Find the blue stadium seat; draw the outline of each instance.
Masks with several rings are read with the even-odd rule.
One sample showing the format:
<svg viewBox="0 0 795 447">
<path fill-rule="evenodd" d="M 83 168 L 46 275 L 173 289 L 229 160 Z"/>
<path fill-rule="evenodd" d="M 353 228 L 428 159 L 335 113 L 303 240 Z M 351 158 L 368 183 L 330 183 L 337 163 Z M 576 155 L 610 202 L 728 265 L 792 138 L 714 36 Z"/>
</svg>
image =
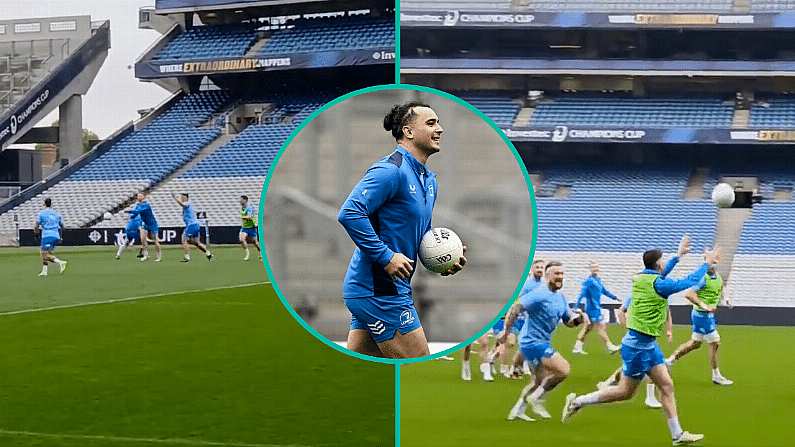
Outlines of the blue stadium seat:
<svg viewBox="0 0 795 447">
<path fill-rule="evenodd" d="M 256 24 L 242 24 L 240 25 L 205 26 L 191 28 L 180 34 L 170 41 L 152 59 L 157 60 L 202 59 L 224 57 L 236 57 L 243 56 L 254 43 L 257 37 Z"/>
<path fill-rule="evenodd" d="M 295 22 L 293 27 L 282 30 L 274 31 L 269 41 L 260 51 L 261 56 L 288 53 L 360 49 L 383 47 L 392 47 L 394 43 L 394 18 L 376 18 L 368 16 L 355 16 L 343 18 L 326 18 L 304 19 Z"/>
</svg>

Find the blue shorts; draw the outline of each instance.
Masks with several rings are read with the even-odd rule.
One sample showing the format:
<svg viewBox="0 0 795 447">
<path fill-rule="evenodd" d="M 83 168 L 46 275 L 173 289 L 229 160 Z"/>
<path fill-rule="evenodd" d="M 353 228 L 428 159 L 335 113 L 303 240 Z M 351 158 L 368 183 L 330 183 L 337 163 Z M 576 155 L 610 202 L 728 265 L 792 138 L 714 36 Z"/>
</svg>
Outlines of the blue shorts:
<svg viewBox="0 0 795 447">
<path fill-rule="evenodd" d="M 624 376 L 637 380 L 641 380 L 653 367 L 664 363 L 664 356 L 659 346 L 655 341 L 653 349 L 639 349 L 631 347 L 625 344 L 621 345 L 621 355 L 623 363 L 622 371 Z"/>
<path fill-rule="evenodd" d="M 54 251 L 60 239 L 56 237 L 44 237 L 41 241 L 41 251 L 45 251 L 50 252 Z"/>
<path fill-rule="evenodd" d="M 258 237 L 257 227 L 251 228 L 247 228 L 241 227 L 240 232 L 244 234 L 248 237 L 253 239 L 257 239 Z"/>
<path fill-rule="evenodd" d="M 692 333 L 705 335 L 713 333 L 717 330 L 717 324 L 715 316 L 713 313 L 705 312 L 701 312 L 693 310 L 691 314 L 692 329 Z"/>
<path fill-rule="evenodd" d="M 588 316 L 591 323 L 601 323 L 603 319 L 602 311 L 601 307 L 596 309 L 587 309 L 586 312 L 587 316 Z"/>
<path fill-rule="evenodd" d="M 137 228 L 133 230 L 128 230 L 125 232 L 126 238 L 128 242 L 140 242 L 140 228 Z"/>
<path fill-rule="evenodd" d="M 183 231 L 182 236 L 184 238 L 198 238 L 200 234 L 200 226 L 198 223 L 194 223 L 185 227 Z"/>
<path fill-rule="evenodd" d="M 525 359 L 533 369 L 537 369 L 543 358 L 551 358 L 557 351 L 547 342 L 541 342 L 528 345 L 520 345 L 520 349 Z"/>
<path fill-rule="evenodd" d="M 405 334 L 422 327 L 419 317 L 414 306 L 413 299 L 407 295 L 397 295 L 395 296 L 381 296 L 377 297 L 345 299 L 345 304 L 351 313 L 350 329 L 358 329 L 367 330 L 376 343 L 388 341 L 394 338 L 396 331 Z"/>
<path fill-rule="evenodd" d="M 148 232 L 148 233 L 152 233 L 156 238 L 159 234 L 159 226 L 156 222 L 151 224 L 148 224 L 144 223 L 143 226 L 144 230 Z"/>
</svg>

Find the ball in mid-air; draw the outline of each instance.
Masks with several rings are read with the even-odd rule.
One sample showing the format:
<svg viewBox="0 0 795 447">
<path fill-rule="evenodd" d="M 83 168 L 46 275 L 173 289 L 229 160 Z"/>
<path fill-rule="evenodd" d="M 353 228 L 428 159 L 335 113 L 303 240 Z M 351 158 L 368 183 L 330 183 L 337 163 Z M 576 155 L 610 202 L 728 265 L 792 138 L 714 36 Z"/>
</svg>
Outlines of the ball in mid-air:
<svg viewBox="0 0 795 447">
<path fill-rule="evenodd" d="M 424 234 L 420 244 L 419 253 L 420 261 L 427 270 L 436 273 L 442 273 L 448 271 L 464 254 L 462 242 L 456 233 L 449 229 L 445 228 L 433 228 Z"/>
<path fill-rule="evenodd" d="M 726 183 L 719 183 L 713 189 L 711 197 L 714 204 L 720 208 L 724 208 L 731 207 L 735 200 L 735 195 L 734 190 L 732 186 Z"/>
<path fill-rule="evenodd" d="M 112 219 L 113 215 L 109 212 L 105 212 L 103 216 L 104 220 L 108 220 Z"/>
</svg>

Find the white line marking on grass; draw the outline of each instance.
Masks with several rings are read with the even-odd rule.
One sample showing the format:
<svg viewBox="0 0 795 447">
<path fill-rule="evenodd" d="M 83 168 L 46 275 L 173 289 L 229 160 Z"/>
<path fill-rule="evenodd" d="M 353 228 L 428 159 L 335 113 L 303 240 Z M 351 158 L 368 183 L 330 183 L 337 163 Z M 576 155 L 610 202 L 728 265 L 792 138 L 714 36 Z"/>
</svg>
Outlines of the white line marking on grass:
<svg viewBox="0 0 795 447">
<path fill-rule="evenodd" d="M 197 439 L 165 438 L 142 438 L 118 436 L 92 435 L 68 434 L 46 433 L 0 429 L 0 435 L 42 438 L 66 440 L 93 440 L 126 443 L 144 443 L 196 446 L 237 447 L 307 447 L 295 444 L 269 444 L 209 441 Z"/>
<path fill-rule="evenodd" d="M 153 294 L 114 299 L 68 304 L 55 306 L 0 312 L 0 316 L 6 316 L 24 314 L 48 311 L 83 307 L 95 305 L 110 304 L 148 299 L 182 294 L 220 290 L 247 287 L 257 285 L 271 284 L 268 280 L 263 282 L 255 282 L 228 286 L 224 286 L 168 292 Z"/>
</svg>

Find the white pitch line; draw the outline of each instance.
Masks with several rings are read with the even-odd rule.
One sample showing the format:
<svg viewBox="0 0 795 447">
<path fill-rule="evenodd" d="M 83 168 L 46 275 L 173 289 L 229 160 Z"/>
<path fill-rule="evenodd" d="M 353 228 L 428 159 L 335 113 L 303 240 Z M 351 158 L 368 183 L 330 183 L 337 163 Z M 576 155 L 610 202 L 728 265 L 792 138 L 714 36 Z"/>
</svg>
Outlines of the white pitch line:
<svg viewBox="0 0 795 447">
<path fill-rule="evenodd" d="M 90 440 L 131 443 L 144 443 L 195 446 L 222 447 L 307 447 L 295 444 L 261 444 L 257 443 L 223 442 L 174 438 L 142 438 L 118 436 L 92 435 L 68 434 L 46 433 L 0 429 L 0 435 L 18 436 L 31 437 L 66 440 Z"/>
<path fill-rule="evenodd" d="M 146 295 L 114 299 L 77 303 L 39 308 L 26 309 L 13 311 L 0 312 L 0 316 L 6 316 L 24 314 L 48 311 L 83 307 L 95 305 L 111 304 L 115 303 L 141 300 L 188 293 L 202 292 L 229 289 L 247 287 L 257 285 L 261 285 L 270 284 L 269 280 L 264 282 L 257 282 L 241 284 L 229 286 L 223 286 L 207 288 L 177 291 Z"/>
</svg>

